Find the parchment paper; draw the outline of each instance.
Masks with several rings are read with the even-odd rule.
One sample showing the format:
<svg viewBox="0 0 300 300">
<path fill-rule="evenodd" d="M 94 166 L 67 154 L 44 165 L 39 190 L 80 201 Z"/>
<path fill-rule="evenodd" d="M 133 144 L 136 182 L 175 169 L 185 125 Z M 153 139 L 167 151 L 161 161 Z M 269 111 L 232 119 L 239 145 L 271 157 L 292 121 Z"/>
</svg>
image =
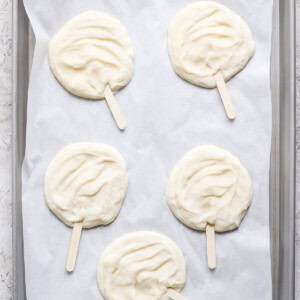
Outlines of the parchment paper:
<svg viewBox="0 0 300 300">
<path fill-rule="evenodd" d="M 217 89 L 209 90 L 196 87 L 179 78 L 172 69 L 167 50 L 167 29 L 172 16 L 192 1 L 186 0 L 67 0 L 24 0 L 36 37 L 36 44 L 29 90 L 26 153 L 23 168 L 23 209 L 27 298 L 33 300 L 102 299 L 96 281 L 96 266 L 101 253 L 108 244 L 118 237 L 126 233 L 139 230 L 150 230 L 160 232 L 172 238 L 183 251 L 187 266 L 187 280 L 183 293 L 188 299 L 235 300 L 271 299 L 271 279 L 269 231 L 269 164 L 271 133 L 271 109 L 269 67 L 270 61 L 272 0 L 226 0 L 218 1 L 238 13 L 249 24 L 256 42 L 256 51 L 254 57 L 242 72 L 227 83 L 237 112 L 237 119 L 232 123 L 226 118 Z M 107 143 L 118 149 L 126 159 L 130 180 L 128 193 L 118 218 L 110 225 L 83 231 L 76 268 L 74 274 L 68 274 L 65 270 L 66 259 L 72 230 L 56 218 L 49 210 L 44 200 L 43 187 L 44 174 L 51 159 L 66 145 L 82 141 Z M 127 128 L 124 133 L 119 131 L 104 101 L 87 101 L 69 94 L 55 79 L 48 64 L 48 45 L 51 38 L 68 20 L 78 14 L 91 9 L 104 11 L 119 19 L 127 28 L 134 44 L 136 55 L 135 73 L 131 83 L 115 96 L 127 120 Z M 187 228 L 174 217 L 167 205 L 164 195 L 168 177 L 173 167 L 186 152 L 201 144 L 212 144 L 227 149 L 239 158 L 252 176 L 255 198 L 239 229 L 225 234 L 217 234 L 217 270 L 211 271 L 207 268 L 205 234 Z"/>
</svg>

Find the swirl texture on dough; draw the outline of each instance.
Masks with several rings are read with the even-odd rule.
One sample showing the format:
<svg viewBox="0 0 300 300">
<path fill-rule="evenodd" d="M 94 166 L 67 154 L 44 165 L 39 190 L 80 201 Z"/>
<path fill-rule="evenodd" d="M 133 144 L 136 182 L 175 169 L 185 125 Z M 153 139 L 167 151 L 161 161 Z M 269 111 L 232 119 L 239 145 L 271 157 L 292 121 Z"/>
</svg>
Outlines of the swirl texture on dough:
<svg viewBox="0 0 300 300">
<path fill-rule="evenodd" d="M 172 171 L 167 185 L 166 196 L 168 204 L 171 210 L 178 219 L 186 225 L 197 230 L 205 230 L 207 224 L 214 225 L 216 231 L 222 232 L 231 230 L 239 226 L 252 200 L 253 192 L 251 179 L 247 171 L 241 164 L 239 160 L 229 152 L 214 146 L 207 145 L 205 146 L 200 146 L 189 152 L 178 162 Z"/>
<path fill-rule="evenodd" d="M 221 71 L 225 80 L 229 80 L 245 66 L 253 55 L 255 48 L 255 44 L 250 30 L 248 26 L 242 19 L 242 18 L 224 6 L 211 1 L 198 1 L 189 5 L 179 12 L 171 21 L 168 32 L 168 45 L 171 62 L 176 73 L 182 78 L 195 85 L 207 88 L 215 88 L 216 84 L 213 76 L 219 71 Z"/>
<path fill-rule="evenodd" d="M 165 236 L 154 232 L 141 231 L 124 235 L 116 240 L 108 246 L 102 254 L 98 264 L 97 273 L 97 279 L 100 290 L 105 300 L 155 300 L 162 299 L 169 288 L 180 292 L 184 285 L 186 277 L 184 257 L 176 244 L 171 240 Z"/>
<path fill-rule="evenodd" d="M 65 24 L 59 32 L 52 38 L 49 48 L 49 60 L 51 68 L 55 76 L 62 85 L 70 92 L 78 96 L 90 99 L 104 99 L 104 90 L 107 84 L 114 93 L 128 84 L 132 76 L 134 67 L 134 52 L 131 40 L 125 27 L 116 19 L 105 13 L 94 11 L 89 11 L 75 17 Z"/>
<path fill-rule="evenodd" d="M 125 162 L 121 155 L 113 148 L 104 144 L 90 143 L 76 143 L 68 146 L 61 150 L 54 158 L 49 165 L 45 174 L 44 185 L 45 197 L 47 204 L 54 214 L 67 225 L 72 227 L 74 222 L 83 222 L 83 227 L 88 228 L 100 225 L 105 225 L 110 223 L 117 217 L 126 194 L 128 183 L 128 179 Z"/>
</svg>

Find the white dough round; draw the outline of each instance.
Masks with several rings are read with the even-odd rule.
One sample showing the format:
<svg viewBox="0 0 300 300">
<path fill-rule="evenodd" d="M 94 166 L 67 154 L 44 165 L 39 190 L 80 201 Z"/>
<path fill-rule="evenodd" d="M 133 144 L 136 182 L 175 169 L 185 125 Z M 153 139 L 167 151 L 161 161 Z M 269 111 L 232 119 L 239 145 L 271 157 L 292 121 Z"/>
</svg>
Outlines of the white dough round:
<svg viewBox="0 0 300 300">
<path fill-rule="evenodd" d="M 132 76 L 134 67 L 134 52 L 131 40 L 125 27 L 116 19 L 105 13 L 94 11 L 89 11 L 75 17 L 65 24 L 61 30 L 54 36 L 50 43 L 49 50 L 49 60 L 51 68 L 55 76 L 62 85 L 70 92 L 78 96 L 90 99 L 104 99 L 104 89 L 108 84 L 114 93 L 128 84 Z"/>
<path fill-rule="evenodd" d="M 189 152 L 179 161 L 171 173 L 167 187 L 166 196 L 169 207 L 177 218 L 186 225 L 197 230 L 205 230 L 207 224 L 214 225 L 216 231 L 221 232 L 228 231 L 238 227 L 251 203 L 253 192 L 251 179 L 247 171 L 241 164 L 239 160 L 229 152 L 214 146 L 207 145 L 205 146 L 200 146 Z"/>
<path fill-rule="evenodd" d="M 169 27 L 168 38 L 169 55 L 175 72 L 182 78 L 195 85 L 207 88 L 215 88 L 216 84 L 213 76 L 219 71 L 221 71 L 225 80 L 229 80 L 245 66 L 253 55 L 255 48 L 255 44 L 250 30 L 248 26 L 242 19 L 242 18 L 227 8 L 221 5 L 211 1 L 199 1 L 189 5 L 178 13 L 172 20 Z"/>
<path fill-rule="evenodd" d="M 185 262 L 184 257 L 176 244 L 171 240 L 165 236 L 154 232 L 141 231 L 125 235 L 117 239 L 108 246 L 102 254 L 98 264 L 97 273 L 97 279 L 99 288 L 105 300 L 158 300 L 163 298 L 169 288 L 180 292 L 186 281 Z"/>
<path fill-rule="evenodd" d="M 121 155 L 113 148 L 104 144 L 92 143 L 76 143 L 66 147 L 56 155 L 49 165 L 45 175 L 44 186 L 45 196 L 47 204 L 56 216 L 67 225 L 72 227 L 74 222 L 83 222 L 83 227 L 88 228 L 100 225 L 105 225 L 110 223 L 117 217 L 126 194 L 128 183 L 128 179 L 125 162 Z"/>
</svg>

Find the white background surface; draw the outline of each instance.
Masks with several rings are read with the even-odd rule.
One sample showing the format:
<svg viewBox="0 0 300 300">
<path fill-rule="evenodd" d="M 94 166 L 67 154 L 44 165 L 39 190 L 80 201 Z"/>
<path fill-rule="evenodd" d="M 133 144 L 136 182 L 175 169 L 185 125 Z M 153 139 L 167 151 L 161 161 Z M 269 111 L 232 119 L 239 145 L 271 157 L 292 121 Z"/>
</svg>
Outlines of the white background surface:
<svg viewBox="0 0 300 300">
<path fill-rule="evenodd" d="M 271 132 L 271 102 L 269 70 L 272 20 L 272 0 L 255 0 L 248 6 L 248 0 L 221 0 L 223 4 L 237 12 L 250 27 L 256 44 L 256 52 L 244 70 L 227 83 L 238 115 L 234 123 L 227 119 L 217 89 L 208 90 L 194 86 L 179 78 L 172 69 L 167 50 L 167 30 L 173 15 L 194 0 L 153 0 L 149 1 L 123 0 L 91 0 L 84 3 L 80 0 L 67 1 L 55 0 L 24 0 L 36 38 L 36 43 L 28 95 L 26 150 L 23 168 L 23 183 L 22 188 L 24 252 L 27 295 L 30 300 L 39 300 L 42 293 L 44 300 L 60 299 L 64 294 L 64 300 L 83 299 L 101 299 L 95 279 L 96 265 L 100 255 L 107 245 L 116 238 L 126 233 L 139 230 L 152 230 L 167 235 L 177 243 L 185 256 L 187 267 L 187 279 L 183 294 L 190 300 L 200 298 L 231 300 L 271 299 L 271 273 L 269 239 L 269 167 Z M 83 141 L 106 143 L 120 151 L 128 165 L 129 186 L 126 198 L 118 217 L 112 224 L 83 231 L 75 272 L 71 276 L 64 271 L 71 230 L 59 221 L 49 210 L 44 199 L 44 177 L 47 166 L 60 149 L 71 143 Z M 54 77 L 49 66 L 48 55 L 49 43 L 52 37 L 70 18 L 90 9 L 105 11 L 122 22 L 128 30 L 135 49 L 135 71 L 131 83 L 115 96 L 127 120 L 127 128 L 123 133 L 118 130 L 104 101 L 89 101 L 75 97 L 66 91 Z M 212 272 L 207 268 L 205 234 L 190 229 L 180 223 L 169 210 L 164 196 L 169 175 L 173 167 L 184 154 L 199 145 L 212 144 L 228 150 L 238 157 L 252 178 L 254 193 L 253 201 L 239 229 L 228 233 L 218 234 L 216 244 L 218 267 Z M 230 288 L 224 293 L 225 286 Z"/>
<path fill-rule="evenodd" d="M 11 1 L 5 0 L 0 0 L 0 223 L 1 227 L 0 234 L 0 300 L 11 299 L 12 278 L 11 271 L 11 179 L 11 170 L 10 166 L 11 158 L 11 85 L 10 81 L 11 77 L 11 52 L 12 48 L 11 39 Z M 297 249 L 299 249 L 300 239 L 299 233 L 300 225 L 300 211 L 298 208 L 296 216 L 298 227 L 296 240 L 297 244 Z M 297 119 L 297 152 L 299 155 L 300 149 L 300 118 Z M 297 281 L 299 284 L 299 271 L 300 267 L 299 260 L 299 255 L 297 255 L 297 263 L 296 267 L 297 273 Z M 300 197 L 300 179 L 298 175 L 297 179 L 298 185 L 297 194 L 299 200 Z M 298 97 L 297 108 L 297 113 L 300 117 L 300 100 Z M 300 68 L 300 47 L 298 47 L 298 57 L 297 64 Z M 299 96 L 300 86 L 298 83 L 297 93 Z M 296 290 L 297 297 L 300 297 L 299 289 Z M 300 159 L 298 154 L 298 166 L 300 166 Z M 299 74 L 296 79 L 300 80 Z M 298 6 L 300 6 L 300 1 L 298 1 Z"/>
</svg>

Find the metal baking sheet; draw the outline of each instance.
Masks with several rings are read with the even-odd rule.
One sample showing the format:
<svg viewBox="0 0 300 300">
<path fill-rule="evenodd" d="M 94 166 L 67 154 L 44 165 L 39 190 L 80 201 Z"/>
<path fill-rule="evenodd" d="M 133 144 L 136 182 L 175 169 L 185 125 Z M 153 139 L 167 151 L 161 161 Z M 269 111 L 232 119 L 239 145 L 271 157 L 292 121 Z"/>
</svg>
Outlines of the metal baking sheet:
<svg viewBox="0 0 300 300">
<path fill-rule="evenodd" d="M 295 67 L 296 63 L 295 58 L 296 39 L 295 34 L 295 1 L 291 0 L 276 0 L 274 5 L 273 30 L 273 40 L 271 62 L 271 81 L 273 120 L 273 126 L 271 156 L 270 183 L 270 199 L 271 243 L 273 287 L 273 299 L 288 300 L 295 299 L 295 185 L 295 113 L 296 109 L 295 100 Z"/>
<path fill-rule="evenodd" d="M 273 116 L 273 130 L 271 156 L 270 185 L 270 226 L 273 286 L 273 300 L 295 300 L 295 6 L 295 0 L 274 0 L 273 35 L 273 41 L 271 63 L 271 81 Z M 23 246 L 22 224 L 21 185 L 21 169 L 24 156 L 25 144 L 27 100 L 27 94 L 29 78 L 34 46 L 34 37 L 21 0 L 13 0 L 13 121 L 12 125 L 13 161 L 12 169 L 13 205 L 13 300 L 26 300 Z"/>
</svg>

